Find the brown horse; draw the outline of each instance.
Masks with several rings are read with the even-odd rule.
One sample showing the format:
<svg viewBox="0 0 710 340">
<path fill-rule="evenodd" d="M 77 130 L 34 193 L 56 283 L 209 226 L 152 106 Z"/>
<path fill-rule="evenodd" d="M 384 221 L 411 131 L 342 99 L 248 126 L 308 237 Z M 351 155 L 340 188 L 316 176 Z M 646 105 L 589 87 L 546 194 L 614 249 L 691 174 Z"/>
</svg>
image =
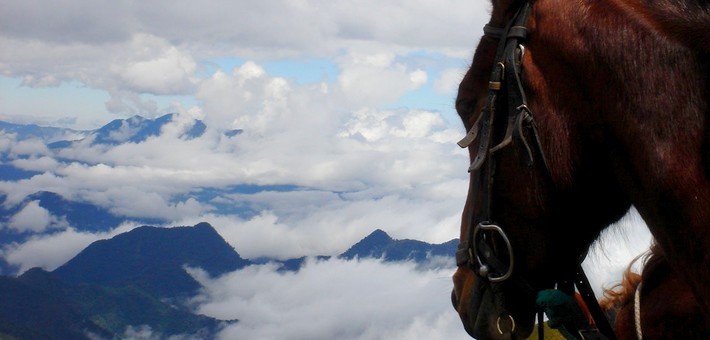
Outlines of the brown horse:
<svg viewBox="0 0 710 340">
<path fill-rule="evenodd" d="M 710 339 L 710 316 L 702 309 L 685 280 L 675 273 L 659 246 L 653 246 L 650 251 L 645 257 L 643 270 L 641 275 L 631 272 L 631 264 L 625 274 L 622 282 L 615 287 L 605 292 L 605 299 L 600 302 L 603 308 L 610 314 L 615 315 L 615 332 L 618 337 L 624 339 Z"/>
<path fill-rule="evenodd" d="M 535 294 L 568 279 L 600 232 L 634 205 L 648 225 L 676 278 L 686 283 L 703 314 L 708 315 L 710 291 L 705 287 L 710 280 L 710 199 L 710 59 L 709 54 L 710 2 L 703 0 L 493 0 L 491 18 L 477 48 L 470 68 L 460 84 L 456 106 L 470 137 L 466 143 L 472 160 L 470 188 L 462 218 L 458 269 L 454 276 L 453 303 L 470 335 L 480 338 L 510 337 L 523 339 L 531 333 L 536 311 Z M 505 41 L 515 39 L 525 47 L 512 50 L 513 58 L 501 59 L 509 51 Z M 524 17 L 519 8 L 528 7 Z"/>
</svg>

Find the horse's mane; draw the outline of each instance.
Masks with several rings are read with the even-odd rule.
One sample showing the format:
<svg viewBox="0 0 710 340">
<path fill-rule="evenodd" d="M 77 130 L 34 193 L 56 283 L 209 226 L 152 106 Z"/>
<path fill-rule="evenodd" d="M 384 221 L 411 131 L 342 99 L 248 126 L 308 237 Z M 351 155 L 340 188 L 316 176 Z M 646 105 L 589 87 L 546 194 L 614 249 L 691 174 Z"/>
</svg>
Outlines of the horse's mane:
<svg viewBox="0 0 710 340">
<path fill-rule="evenodd" d="M 622 307 L 630 303 L 634 296 L 637 287 L 641 281 L 641 275 L 631 270 L 633 266 L 643 255 L 641 255 L 633 260 L 624 272 L 622 280 L 611 287 L 604 290 L 604 296 L 599 303 L 602 309 L 610 313 L 614 314 Z"/>
<path fill-rule="evenodd" d="M 634 297 L 636 290 L 642 279 L 641 275 L 633 271 L 633 266 L 641 259 L 644 268 L 649 268 L 657 266 L 661 262 L 665 260 L 665 258 L 659 247 L 654 244 L 648 251 L 636 257 L 628 266 L 623 275 L 622 281 L 604 290 L 604 296 L 600 303 L 601 308 L 610 314 L 615 314 L 623 307 L 633 302 Z"/>
<path fill-rule="evenodd" d="M 644 266 L 641 275 L 633 272 L 630 265 L 624 275 L 622 282 L 605 291 L 605 295 L 600 304 L 610 318 L 615 320 L 615 330 L 620 338 L 627 336 L 633 338 L 639 324 L 634 311 L 635 307 L 635 294 L 639 285 L 643 280 L 643 290 L 646 297 L 644 301 L 644 312 L 645 324 L 643 332 L 651 338 L 708 339 L 710 335 L 710 319 L 707 314 L 707 310 L 703 308 L 690 290 L 688 285 L 674 273 L 662 249 L 654 244 L 647 253 L 636 258 L 634 262 L 643 259 Z"/>
</svg>

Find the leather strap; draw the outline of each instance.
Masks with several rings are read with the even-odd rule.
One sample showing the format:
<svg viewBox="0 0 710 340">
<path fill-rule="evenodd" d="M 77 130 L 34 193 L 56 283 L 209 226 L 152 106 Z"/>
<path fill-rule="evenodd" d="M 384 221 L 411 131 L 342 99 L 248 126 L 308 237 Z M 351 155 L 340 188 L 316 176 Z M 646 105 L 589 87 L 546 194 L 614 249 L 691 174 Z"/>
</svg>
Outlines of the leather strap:
<svg viewBox="0 0 710 340">
<path fill-rule="evenodd" d="M 601 308 L 585 273 L 580 264 L 578 266 L 575 273 L 575 285 L 592 316 L 599 331 L 608 339 L 613 340 L 617 339 L 612 327 Z"/>
</svg>

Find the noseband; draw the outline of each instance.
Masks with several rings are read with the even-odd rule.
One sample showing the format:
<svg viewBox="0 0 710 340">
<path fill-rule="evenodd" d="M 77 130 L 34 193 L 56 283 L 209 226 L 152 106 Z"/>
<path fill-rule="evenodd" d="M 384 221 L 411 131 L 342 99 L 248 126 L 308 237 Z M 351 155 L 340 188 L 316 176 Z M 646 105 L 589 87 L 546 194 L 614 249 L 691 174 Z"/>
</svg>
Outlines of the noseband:
<svg viewBox="0 0 710 340">
<path fill-rule="evenodd" d="M 518 276 L 514 276 L 515 258 L 510 239 L 503 229 L 493 220 L 491 203 L 497 161 L 496 155 L 509 146 L 519 143 L 524 151 L 528 168 L 532 168 L 536 161 L 541 162 L 548 178 L 550 178 L 549 165 L 545 157 L 533 116 L 528 104 L 522 81 L 522 65 L 528 30 L 527 25 L 531 15 L 533 0 L 524 2 L 511 21 L 503 28 L 486 25 L 483 30 L 485 36 L 499 39 L 494 66 L 489 79 L 488 90 L 485 104 L 478 118 L 467 134 L 457 145 L 465 149 L 478 140 L 475 156 L 468 170 L 472 175 L 473 195 L 471 201 L 469 222 L 465 239 L 461 240 L 456 253 L 457 266 L 468 266 L 481 279 L 488 281 L 494 294 L 495 302 L 503 312 L 499 317 L 496 326 L 501 334 L 515 332 L 515 319 L 507 312 L 506 301 L 502 287 L 503 283 L 533 294 L 538 294 L 527 282 Z M 572 271 L 559 276 L 568 278 L 558 283 L 558 288 L 571 296 L 576 286 L 594 318 L 599 331 L 609 339 L 615 339 L 613 331 L 597 302 L 590 285 L 581 267 L 582 259 Z M 538 315 L 538 324 L 542 326 L 543 320 L 541 311 Z M 501 323 L 510 325 L 505 332 L 500 328 Z M 541 340 L 543 327 L 538 327 Z M 494 144 L 494 138 L 501 140 Z"/>
</svg>

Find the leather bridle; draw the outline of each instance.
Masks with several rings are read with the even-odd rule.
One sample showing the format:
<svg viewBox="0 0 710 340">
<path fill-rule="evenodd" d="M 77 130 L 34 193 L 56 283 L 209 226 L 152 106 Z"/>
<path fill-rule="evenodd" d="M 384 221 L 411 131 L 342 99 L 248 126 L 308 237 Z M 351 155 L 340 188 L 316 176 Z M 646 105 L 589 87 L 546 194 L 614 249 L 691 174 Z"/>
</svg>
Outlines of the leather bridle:
<svg viewBox="0 0 710 340">
<path fill-rule="evenodd" d="M 486 100 L 479 116 L 467 134 L 457 145 L 465 149 L 478 140 L 475 156 L 468 170 L 472 173 L 473 195 L 470 199 L 470 216 L 465 239 L 461 239 L 456 254 L 457 265 L 470 267 L 480 279 L 487 280 L 493 292 L 494 301 L 502 311 L 498 318 L 496 326 L 501 334 L 508 333 L 512 334 L 515 330 L 515 321 L 506 308 L 507 301 L 501 285 L 505 283 L 532 294 L 538 293 L 524 279 L 514 275 L 515 256 L 511 241 L 506 233 L 493 219 L 491 203 L 497 162 L 496 154 L 517 142 L 524 148 L 529 169 L 539 160 L 550 179 L 549 165 L 545 157 L 533 116 L 528 104 L 522 80 L 522 64 L 528 32 L 527 25 L 531 15 L 533 0 L 524 2 L 510 22 L 503 28 L 486 25 L 483 30 L 485 35 L 499 40 L 493 69 L 490 75 Z M 567 278 L 557 283 L 559 289 L 571 296 L 576 287 L 590 311 L 600 332 L 609 339 L 615 339 L 612 329 L 597 301 L 581 266 L 582 258 L 576 267 L 559 276 Z M 542 325 L 542 312 L 538 312 L 538 323 Z M 538 327 L 539 337 L 543 338 L 542 327 Z M 496 136 L 501 142 L 493 143 Z"/>
</svg>

